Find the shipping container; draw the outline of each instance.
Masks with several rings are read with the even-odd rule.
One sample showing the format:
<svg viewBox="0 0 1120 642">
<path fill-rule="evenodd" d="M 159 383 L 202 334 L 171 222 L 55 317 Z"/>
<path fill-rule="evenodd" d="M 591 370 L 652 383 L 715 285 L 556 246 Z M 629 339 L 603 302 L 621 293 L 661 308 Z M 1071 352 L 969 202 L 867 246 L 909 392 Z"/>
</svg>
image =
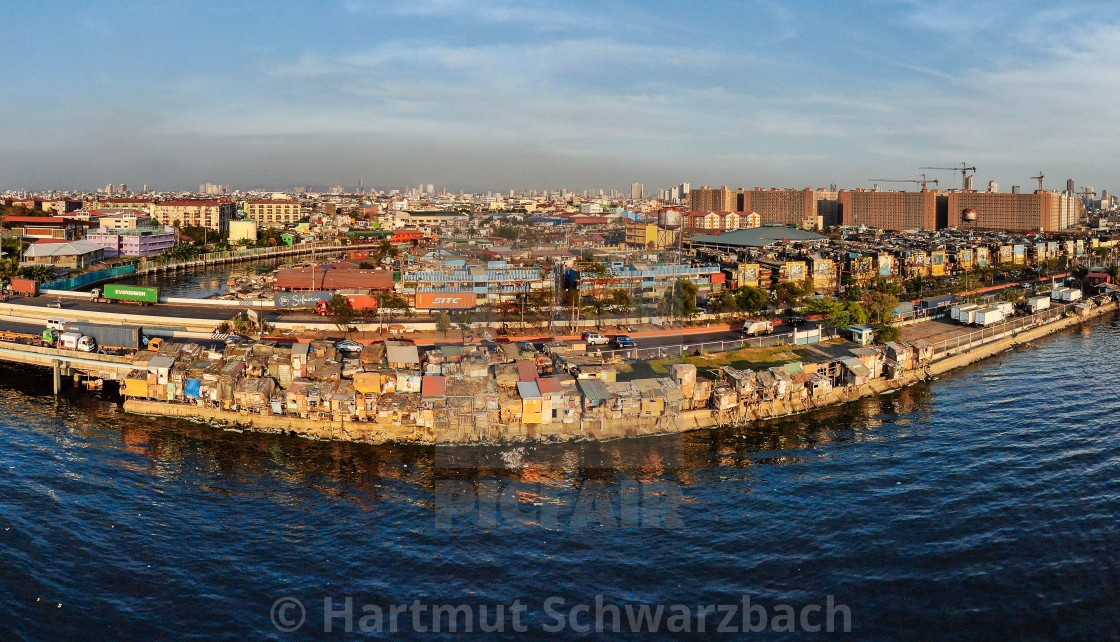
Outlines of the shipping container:
<svg viewBox="0 0 1120 642">
<path fill-rule="evenodd" d="M 1012 316 L 1014 312 L 1014 304 L 1010 302 L 1005 301 L 1001 301 L 996 303 L 994 307 L 998 308 L 1002 312 L 1005 317 Z"/>
<path fill-rule="evenodd" d="M 459 310 L 474 309 L 477 303 L 477 297 L 476 293 L 460 292 L 445 293 L 427 292 L 421 292 L 416 294 L 414 307 L 419 310 L 424 309 L 444 310 L 451 309 Z"/>
<path fill-rule="evenodd" d="M 329 302 L 333 295 L 329 292 L 292 292 L 288 293 L 279 293 L 275 295 L 274 300 L 276 308 L 314 308 L 321 302 Z"/>
<path fill-rule="evenodd" d="M 111 284 L 105 284 L 103 292 L 104 298 L 114 301 L 119 301 L 134 302 L 142 304 L 151 304 L 158 303 L 159 299 L 159 290 L 157 287 Z"/>
<path fill-rule="evenodd" d="M 16 293 L 31 296 L 38 296 L 39 292 L 39 283 L 32 279 L 25 279 L 13 278 L 11 281 L 11 289 Z"/>
<path fill-rule="evenodd" d="M 142 346 L 142 328 L 137 326 L 97 324 L 80 322 L 66 322 L 65 327 L 66 331 L 80 333 L 84 335 L 93 337 L 101 347 L 112 348 L 121 348 L 131 350 L 139 350 Z"/>
</svg>

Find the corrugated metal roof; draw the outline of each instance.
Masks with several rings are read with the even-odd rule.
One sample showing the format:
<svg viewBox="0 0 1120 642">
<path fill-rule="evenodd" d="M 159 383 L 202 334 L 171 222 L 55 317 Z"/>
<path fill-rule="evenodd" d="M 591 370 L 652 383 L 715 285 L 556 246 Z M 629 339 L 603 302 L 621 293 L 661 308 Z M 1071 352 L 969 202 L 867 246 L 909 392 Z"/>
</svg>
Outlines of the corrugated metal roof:
<svg viewBox="0 0 1120 642">
<path fill-rule="evenodd" d="M 537 382 L 539 390 L 543 394 L 553 394 L 563 392 L 560 377 L 557 376 L 538 378 Z"/>
<path fill-rule="evenodd" d="M 442 376 L 424 376 L 422 380 L 422 387 L 421 391 L 422 397 L 442 397 L 446 395 L 446 379 Z"/>
<path fill-rule="evenodd" d="M 535 381 L 538 377 L 538 371 L 535 363 L 529 360 L 521 359 L 516 362 L 519 377 L 519 381 Z"/>
<path fill-rule="evenodd" d="M 589 400 L 602 402 L 610 400 L 612 396 L 608 390 L 604 382 L 599 379 L 582 379 L 577 381 L 577 384 L 583 397 Z"/>
<path fill-rule="evenodd" d="M 419 364 L 419 354 L 416 345 L 387 345 L 387 361 L 390 363 Z"/>
<path fill-rule="evenodd" d="M 517 385 L 519 395 L 523 399 L 540 398 L 541 394 L 536 381 L 520 381 Z"/>
</svg>

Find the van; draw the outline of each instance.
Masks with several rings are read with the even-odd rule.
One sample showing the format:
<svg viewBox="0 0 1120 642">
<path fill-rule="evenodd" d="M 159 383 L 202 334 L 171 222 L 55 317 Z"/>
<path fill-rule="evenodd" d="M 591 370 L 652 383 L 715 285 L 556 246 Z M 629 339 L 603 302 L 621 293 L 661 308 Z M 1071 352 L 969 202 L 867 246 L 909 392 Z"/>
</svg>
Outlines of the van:
<svg viewBox="0 0 1120 642">
<path fill-rule="evenodd" d="M 65 325 L 66 324 L 65 320 L 59 319 L 52 319 L 48 318 L 46 322 L 46 328 L 57 330 L 63 332 L 66 330 Z"/>
</svg>

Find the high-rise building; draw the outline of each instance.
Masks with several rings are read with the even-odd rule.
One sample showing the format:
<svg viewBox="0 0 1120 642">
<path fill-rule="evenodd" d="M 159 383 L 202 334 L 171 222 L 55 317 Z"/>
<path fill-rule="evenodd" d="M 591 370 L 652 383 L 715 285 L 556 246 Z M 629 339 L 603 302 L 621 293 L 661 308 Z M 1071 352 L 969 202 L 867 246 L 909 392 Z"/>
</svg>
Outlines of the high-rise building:
<svg viewBox="0 0 1120 642">
<path fill-rule="evenodd" d="M 767 189 L 757 188 L 750 190 L 737 189 L 733 190 L 725 186 L 717 189 L 704 186 L 690 191 L 688 197 L 690 211 L 725 211 L 758 213 L 763 223 L 777 223 L 798 226 L 811 229 L 823 227 L 838 221 L 838 217 L 832 214 L 828 204 L 836 202 L 836 193 L 810 189 L 799 190 L 785 189 Z"/>
<path fill-rule="evenodd" d="M 690 183 L 681 183 L 679 187 L 680 187 L 681 197 L 682 199 L 687 198 L 690 192 Z"/>
<path fill-rule="evenodd" d="M 1011 188 L 1011 193 L 1014 194 L 1020 194 L 1021 192 L 1021 186 L 1017 185 L 1013 185 Z"/>
<path fill-rule="evenodd" d="M 990 193 L 995 193 L 999 192 L 999 186 L 998 182 L 994 180 L 990 180 L 989 182 L 987 191 Z"/>
<path fill-rule="evenodd" d="M 644 192 L 644 188 L 643 184 L 639 183 L 633 183 L 631 187 L 631 198 L 635 200 L 639 200 L 643 198 Z"/>
<path fill-rule="evenodd" d="M 1072 194 L 1076 192 L 1075 180 L 1071 178 L 1066 180 L 1066 191 L 1068 194 Z"/>
<path fill-rule="evenodd" d="M 888 191 L 872 191 L 860 189 L 855 191 L 841 190 L 838 194 L 842 222 L 846 225 L 860 225 L 879 229 L 906 230 L 912 229 L 931 230 L 937 229 L 937 200 L 940 192 L 928 190 L 916 192 Z"/>
<path fill-rule="evenodd" d="M 947 209 L 950 220 L 966 209 L 975 209 L 978 215 L 975 225 L 977 229 L 984 229 L 1029 232 L 1055 232 L 1069 228 L 1081 219 L 1083 208 L 1081 200 L 1061 192 L 1036 191 L 1028 194 L 1016 193 L 1007 194 L 976 192 L 948 193 L 947 198 Z"/>
<path fill-rule="evenodd" d="M 964 186 L 964 191 L 974 191 L 974 175 L 969 175 L 965 177 Z"/>
<path fill-rule="evenodd" d="M 427 184 L 427 193 L 430 194 L 434 194 L 435 192 L 434 184 Z"/>
</svg>

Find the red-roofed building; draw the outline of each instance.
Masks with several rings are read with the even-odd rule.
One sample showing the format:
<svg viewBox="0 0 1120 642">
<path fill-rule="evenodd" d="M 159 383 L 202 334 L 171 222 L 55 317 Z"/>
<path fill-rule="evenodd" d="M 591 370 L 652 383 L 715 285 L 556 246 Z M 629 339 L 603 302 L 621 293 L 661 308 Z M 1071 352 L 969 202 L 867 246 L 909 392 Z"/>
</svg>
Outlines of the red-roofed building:
<svg viewBox="0 0 1120 642">
<path fill-rule="evenodd" d="M 295 224 L 305 215 L 300 203 L 294 200 L 274 199 L 263 199 L 261 200 L 247 200 L 241 203 L 247 218 L 256 222 L 260 225 L 266 225 L 279 226 Z"/>
<path fill-rule="evenodd" d="M 278 271 L 275 286 L 278 290 L 291 291 L 331 291 L 349 289 L 383 291 L 393 290 L 393 272 L 384 271 L 331 269 L 324 267 L 313 270 L 284 270 Z"/>
<path fill-rule="evenodd" d="M 74 240 L 82 238 L 86 229 L 92 227 L 96 227 L 96 223 L 68 217 L 28 216 L 4 216 L 2 224 L 3 229 L 11 231 L 12 236 L 30 239 L 49 239 Z"/>
</svg>

